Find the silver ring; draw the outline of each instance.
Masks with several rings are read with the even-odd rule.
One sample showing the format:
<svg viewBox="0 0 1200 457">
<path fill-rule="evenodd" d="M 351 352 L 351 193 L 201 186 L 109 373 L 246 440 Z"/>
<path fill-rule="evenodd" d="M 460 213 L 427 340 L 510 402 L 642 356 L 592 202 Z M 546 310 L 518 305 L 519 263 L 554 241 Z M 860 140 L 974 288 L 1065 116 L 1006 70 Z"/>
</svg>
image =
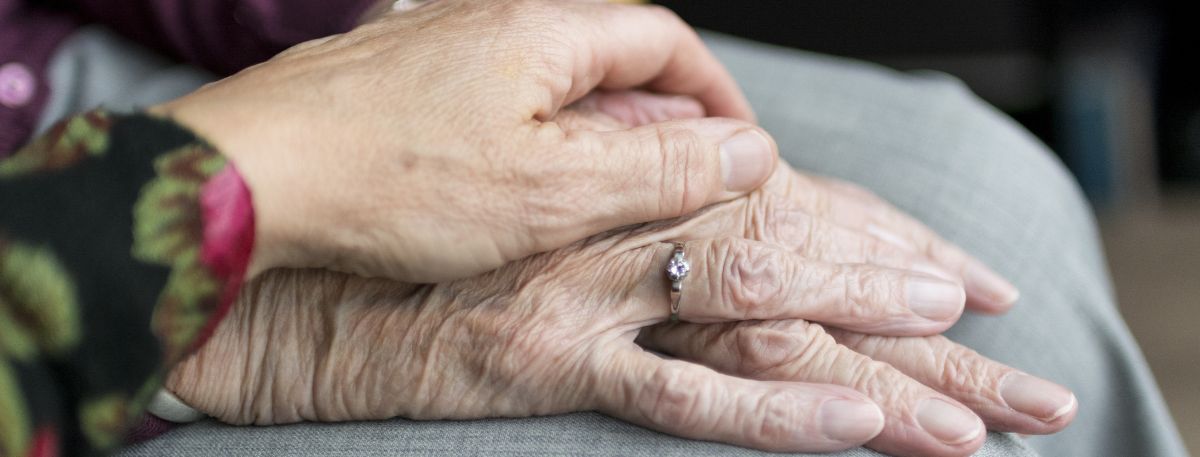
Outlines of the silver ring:
<svg viewBox="0 0 1200 457">
<path fill-rule="evenodd" d="M 665 270 L 668 279 L 671 283 L 670 294 L 670 322 L 679 322 L 679 310 L 682 291 L 682 283 L 687 277 L 690 272 L 691 267 L 684 250 L 684 244 L 679 242 L 674 242 L 674 251 L 669 261 Z"/>
</svg>

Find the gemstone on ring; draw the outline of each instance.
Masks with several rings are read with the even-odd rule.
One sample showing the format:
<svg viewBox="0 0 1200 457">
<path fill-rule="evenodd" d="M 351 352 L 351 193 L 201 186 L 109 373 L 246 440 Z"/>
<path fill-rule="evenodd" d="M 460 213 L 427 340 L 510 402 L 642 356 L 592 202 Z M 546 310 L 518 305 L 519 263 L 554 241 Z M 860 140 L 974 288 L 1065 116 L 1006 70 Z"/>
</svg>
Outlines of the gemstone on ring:
<svg viewBox="0 0 1200 457">
<path fill-rule="evenodd" d="M 690 263 L 682 255 L 682 253 L 677 253 L 670 259 L 666 268 L 667 278 L 673 282 L 683 281 L 682 280 L 687 277 L 690 271 Z"/>
</svg>

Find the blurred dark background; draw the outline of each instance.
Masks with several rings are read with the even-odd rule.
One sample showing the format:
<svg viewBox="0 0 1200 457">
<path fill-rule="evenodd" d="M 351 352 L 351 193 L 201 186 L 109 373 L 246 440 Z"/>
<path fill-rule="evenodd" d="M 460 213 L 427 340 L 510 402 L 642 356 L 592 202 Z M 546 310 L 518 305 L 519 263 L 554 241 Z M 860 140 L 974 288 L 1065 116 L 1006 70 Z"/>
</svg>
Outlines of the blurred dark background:
<svg viewBox="0 0 1200 457">
<path fill-rule="evenodd" d="M 734 2 L 713 0 L 662 0 L 655 2 L 672 8 L 695 26 L 780 45 L 873 61 L 901 69 L 935 69 L 963 78 L 976 93 L 1017 118 L 1059 152 L 1094 201 L 1102 206 L 1155 193 L 1163 184 L 1200 183 L 1200 91 L 1196 87 L 1200 74 L 1188 60 L 1200 38 L 1182 9 L 1185 2 L 1104 0 L 1084 1 L 977 0 L 892 2 L 865 0 L 761 0 Z"/>
<path fill-rule="evenodd" d="M 695 26 L 774 44 L 876 62 L 902 70 L 940 70 L 964 80 L 977 94 L 1014 117 L 1050 145 L 1073 172 L 1097 210 L 1122 311 L 1143 348 L 1191 450 L 1200 450 L 1200 349 L 1200 205 L 1200 66 L 1193 63 L 1199 41 L 1195 16 L 1186 14 L 1187 2 L 1108 0 L 911 0 L 903 2 L 860 0 L 659 0 Z"/>
</svg>

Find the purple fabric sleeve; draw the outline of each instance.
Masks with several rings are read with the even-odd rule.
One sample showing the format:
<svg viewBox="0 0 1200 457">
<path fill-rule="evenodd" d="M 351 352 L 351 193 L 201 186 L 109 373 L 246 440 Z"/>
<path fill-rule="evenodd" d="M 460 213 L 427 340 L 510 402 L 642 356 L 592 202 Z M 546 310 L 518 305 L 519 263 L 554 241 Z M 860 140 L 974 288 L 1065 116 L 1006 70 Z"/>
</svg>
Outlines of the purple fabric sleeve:
<svg viewBox="0 0 1200 457">
<path fill-rule="evenodd" d="M 78 21 L 69 15 L 51 13 L 26 6 L 21 0 L 0 0 L 0 68 L 6 66 L 19 67 L 33 75 L 32 96 L 25 102 L 18 104 L 0 103 L 0 158 L 6 157 L 27 141 L 31 135 L 49 97 L 49 85 L 45 77 L 46 68 L 55 49 L 78 25 Z"/>
<path fill-rule="evenodd" d="M 370 7 L 380 0 L 71 0 L 90 18 L 103 23 L 142 44 L 224 75 L 263 61 L 291 46 L 305 41 L 347 31 L 354 27 Z"/>
</svg>

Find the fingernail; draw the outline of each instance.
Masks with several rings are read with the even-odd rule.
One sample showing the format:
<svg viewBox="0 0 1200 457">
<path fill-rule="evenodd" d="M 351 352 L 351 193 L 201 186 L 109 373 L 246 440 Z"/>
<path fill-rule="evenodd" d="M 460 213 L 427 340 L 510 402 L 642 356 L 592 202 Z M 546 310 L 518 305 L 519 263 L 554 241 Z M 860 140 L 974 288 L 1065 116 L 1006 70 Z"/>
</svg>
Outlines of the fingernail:
<svg viewBox="0 0 1200 457">
<path fill-rule="evenodd" d="M 861 443 L 871 439 L 881 431 L 884 425 L 884 418 L 881 410 L 875 404 L 861 401 L 836 399 L 823 402 L 820 414 L 822 431 L 827 438 L 841 442 Z"/>
<path fill-rule="evenodd" d="M 964 280 L 968 288 L 972 288 L 978 291 L 988 300 L 1000 305 L 1009 305 L 1016 302 L 1020 295 L 1018 289 L 1008 281 L 981 263 L 974 261 L 964 270 Z"/>
<path fill-rule="evenodd" d="M 911 276 L 907 282 L 907 304 L 913 312 L 927 319 L 941 321 L 951 319 L 960 314 L 965 303 L 965 293 L 960 285 L 946 281 L 929 277 L 917 276 Z"/>
<path fill-rule="evenodd" d="M 749 129 L 740 132 L 727 140 L 720 146 L 721 156 L 721 164 L 725 187 L 728 191 L 741 192 L 755 189 L 766 179 L 771 171 L 774 160 L 771 142 L 760 132 L 756 129 Z"/>
<path fill-rule="evenodd" d="M 983 428 L 979 418 L 969 411 L 937 398 L 928 398 L 919 405 L 915 415 L 921 428 L 937 439 L 947 444 L 953 445 L 965 443 L 975 439 L 982 433 Z"/>
<path fill-rule="evenodd" d="M 1077 401 L 1072 392 L 1054 383 L 1021 373 L 1014 373 L 1007 376 L 1002 383 L 1000 392 L 1002 397 L 1008 406 L 1017 411 L 1034 417 L 1046 422 L 1051 422 L 1066 415 L 1075 408 Z"/>
</svg>

